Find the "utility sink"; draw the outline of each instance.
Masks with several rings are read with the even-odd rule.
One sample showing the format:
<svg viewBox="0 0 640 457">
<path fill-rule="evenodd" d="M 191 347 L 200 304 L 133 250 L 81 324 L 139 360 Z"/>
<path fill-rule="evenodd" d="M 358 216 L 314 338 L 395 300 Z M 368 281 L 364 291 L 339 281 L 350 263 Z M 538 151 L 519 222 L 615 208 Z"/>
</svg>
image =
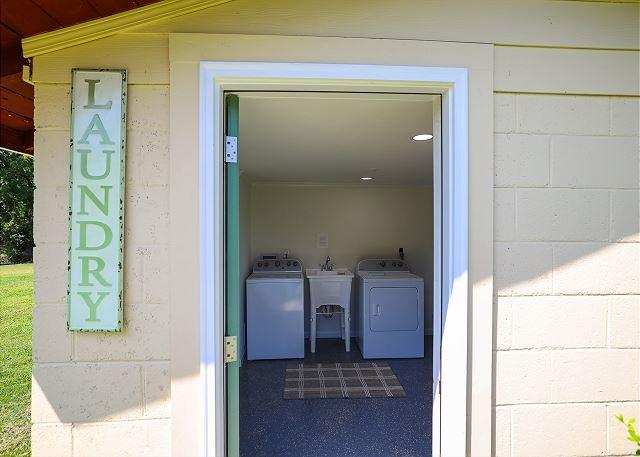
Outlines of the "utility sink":
<svg viewBox="0 0 640 457">
<path fill-rule="evenodd" d="M 346 351 L 349 352 L 350 348 L 350 329 L 351 287 L 354 274 L 346 268 L 339 268 L 326 271 L 319 269 L 306 269 L 306 275 L 309 281 L 310 288 L 310 304 L 311 324 L 310 328 L 311 338 L 311 352 L 315 352 L 316 346 L 316 336 L 317 314 L 327 314 L 322 312 L 318 313 L 318 309 L 330 307 L 332 310 L 337 307 L 343 308 L 341 312 L 343 319 L 341 323 L 341 335 L 345 342 Z M 331 315 L 335 312 L 331 310 Z"/>
<path fill-rule="evenodd" d="M 309 280 L 310 290 L 310 299 L 312 308 L 324 305 L 338 305 L 344 308 L 349 306 L 351 294 L 351 285 L 354 275 L 350 270 L 342 268 L 326 271 L 319 269 L 306 269 L 306 275 Z"/>
</svg>

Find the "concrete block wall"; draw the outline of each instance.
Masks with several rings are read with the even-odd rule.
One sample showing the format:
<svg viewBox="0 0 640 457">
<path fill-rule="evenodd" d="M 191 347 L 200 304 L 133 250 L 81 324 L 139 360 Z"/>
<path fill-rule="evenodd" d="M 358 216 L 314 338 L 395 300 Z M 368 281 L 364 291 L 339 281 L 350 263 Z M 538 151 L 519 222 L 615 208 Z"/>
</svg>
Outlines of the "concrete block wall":
<svg viewBox="0 0 640 457">
<path fill-rule="evenodd" d="M 36 183 L 34 232 L 35 244 L 35 305 L 33 319 L 32 447 L 34 456 L 77 456 L 110 455 L 155 456 L 168 455 L 171 447 L 169 266 L 168 261 L 169 200 L 169 85 L 130 84 L 128 88 L 126 178 L 124 287 L 124 331 L 118 334 L 72 333 L 66 331 L 66 284 L 70 106 L 70 84 L 37 83 L 35 89 L 35 179 Z"/>
<path fill-rule="evenodd" d="M 638 98 L 595 96 L 538 95 L 503 93 L 495 95 L 495 191 L 494 272 L 497 328 L 495 354 L 495 450 L 497 456 L 559 456 L 630 455 L 634 446 L 625 439 L 625 428 L 612 418 L 617 412 L 640 418 L 640 258 L 639 177 Z"/>
</svg>

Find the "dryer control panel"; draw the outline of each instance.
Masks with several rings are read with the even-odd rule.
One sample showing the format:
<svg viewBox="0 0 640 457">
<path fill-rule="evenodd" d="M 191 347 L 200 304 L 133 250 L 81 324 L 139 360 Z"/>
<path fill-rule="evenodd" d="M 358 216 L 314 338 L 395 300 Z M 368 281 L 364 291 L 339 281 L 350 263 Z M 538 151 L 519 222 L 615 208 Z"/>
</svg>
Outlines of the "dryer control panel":
<svg viewBox="0 0 640 457">
<path fill-rule="evenodd" d="M 407 272 L 411 271 L 405 261 L 398 259 L 367 259 L 359 262 L 357 268 L 358 271 L 384 271 Z"/>
<path fill-rule="evenodd" d="M 286 259 L 282 258 L 269 258 L 267 259 L 263 258 L 254 262 L 253 269 L 254 272 L 302 272 L 302 264 L 299 259 L 289 258 Z"/>
</svg>

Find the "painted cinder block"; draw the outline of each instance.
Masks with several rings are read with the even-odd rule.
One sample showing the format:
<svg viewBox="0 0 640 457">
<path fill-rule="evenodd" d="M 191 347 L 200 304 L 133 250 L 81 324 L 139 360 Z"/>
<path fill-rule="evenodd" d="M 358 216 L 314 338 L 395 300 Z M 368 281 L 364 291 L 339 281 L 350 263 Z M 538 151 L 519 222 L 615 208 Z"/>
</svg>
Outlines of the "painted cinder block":
<svg viewBox="0 0 640 457">
<path fill-rule="evenodd" d="M 615 415 L 622 414 L 625 419 L 636 418 L 636 430 L 638 420 L 640 420 L 640 402 L 622 402 L 618 403 L 611 403 L 607 404 L 607 425 L 608 429 L 607 434 L 607 455 L 612 456 L 629 456 L 633 455 L 636 449 L 635 445 L 627 439 L 627 431 L 625 426 L 615 418 Z"/>
<path fill-rule="evenodd" d="M 67 310 L 66 306 L 60 305 L 40 305 L 33 308 L 32 358 L 34 362 L 38 363 L 51 362 L 66 362 L 71 360 L 72 350 L 72 334 L 67 331 Z"/>
<path fill-rule="evenodd" d="M 123 266 L 123 287 L 124 301 L 125 305 L 143 303 L 143 279 L 144 275 L 143 270 L 144 258 L 148 253 L 148 248 L 134 244 L 134 241 L 125 239 Z"/>
<path fill-rule="evenodd" d="M 515 189 L 503 188 L 496 188 L 494 191 L 494 239 L 498 241 L 513 241 L 516 237 L 515 222 L 516 224 L 515 199 Z"/>
<path fill-rule="evenodd" d="M 526 133 L 590 135 L 609 135 L 610 113 L 609 99 L 605 97 L 546 95 L 535 95 L 521 94 L 516 96 L 517 122 L 517 132 Z"/>
<path fill-rule="evenodd" d="M 34 132 L 34 178 L 36 187 L 56 187 L 68 185 L 70 165 L 70 134 L 69 130 L 43 130 Z"/>
<path fill-rule="evenodd" d="M 134 186 L 148 186 L 169 185 L 169 135 L 168 131 L 162 130 L 128 130 L 127 135 L 126 168 L 126 183 L 127 187 Z"/>
<path fill-rule="evenodd" d="M 33 368 L 32 383 L 32 402 L 31 415 L 33 423 L 44 422 L 78 422 L 134 419 L 142 417 L 142 383 L 141 366 L 130 363 L 71 363 L 50 365 L 46 364 L 35 364 Z"/>
<path fill-rule="evenodd" d="M 516 123 L 516 113 L 515 94 L 494 94 L 494 131 L 497 133 L 506 133 L 515 131 Z"/>
<path fill-rule="evenodd" d="M 152 187 L 130 186 L 126 191 L 125 216 L 125 240 L 134 240 L 145 245 L 158 244 L 166 244 L 169 240 L 169 190 L 167 186 Z"/>
<path fill-rule="evenodd" d="M 33 424 L 31 428 L 31 453 L 32 457 L 68 457 L 72 456 L 72 425 L 63 423 L 49 423 L 47 424 Z"/>
<path fill-rule="evenodd" d="M 144 416 L 148 418 L 167 418 L 171 417 L 171 370 L 169 362 L 160 363 L 146 364 L 143 368 L 144 390 Z"/>
<path fill-rule="evenodd" d="M 549 186 L 549 135 L 496 134 L 494 138 L 494 185 L 499 187 L 506 186 L 539 187 Z"/>
<path fill-rule="evenodd" d="M 551 140 L 551 186 L 556 187 L 606 188 L 638 189 L 639 184 L 638 139 L 631 137 L 600 137 L 554 136 Z"/>
<path fill-rule="evenodd" d="M 609 195 L 608 191 L 592 190 L 562 189 L 517 189 L 517 235 L 519 240 L 526 241 L 607 241 L 609 237 Z"/>
<path fill-rule="evenodd" d="M 36 305 L 45 304 L 66 304 L 67 294 L 67 272 L 68 250 L 66 243 L 40 243 L 33 249 L 34 259 L 34 300 Z"/>
<path fill-rule="evenodd" d="M 111 333 L 79 332 L 75 334 L 75 348 L 74 361 L 139 360 L 168 360 L 170 356 L 170 309 L 164 305 L 126 305 L 123 312 L 124 318 L 123 332 Z"/>
<path fill-rule="evenodd" d="M 50 84 L 36 83 L 34 89 L 34 126 L 36 130 L 47 129 L 69 130 L 71 121 L 70 113 L 71 111 L 71 84 Z"/>
<path fill-rule="evenodd" d="M 515 299 L 511 297 L 497 297 L 496 311 L 496 350 L 509 350 L 512 346 L 513 327 L 512 316 L 512 303 Z"/>
<path fill-rule="evenodd" d="M 494 284 L 498 295 L 541 295 L 550 294 L 552 290 L 552 249 L 551 244 L 545 243 L 497 242 L 494 245 Z"/>
<path fill-rule="evenodd" d="M 629 98 L 615 97 L 611 99 L 611 134 L 622 136 L 638 136 L 640 127 L 640 98 Z"/>
<path fill-rule="evenodd" d="M 552 401 L 556 403 L 608 401 L 637 401 L 640 387 L 639 379 L 640 373 L 639 359 L 640 355 L 640 350 L 621 350 L 587 349 L 585 350 L 571 350 L 553 351 L 552 360 Z"/>
<path fill-rule="evenodd" d="M 524 405 L 512 407 L 512 456 L 517 457 L 559 457 L 604 455 L 606 451 L 606 404 L 564 404 L 562 405 Z"/>
<path fill-rule="evenodd" d="M 611 222 L 610 241 L 619 242 L 640 242 L 640 193 L 636 190 L 613 190 L 611 193 Z"/>
<path fill-rule="evenodd" d="M 609 346 L 612 348 L 640 348 L 640 296 L 636 295 L 622 295 L 609 297 L 608 303 L 609 327 Z"/>
<path fill-rule="evenodd" d="M 130 457 L 162 457 L 171 455 L 171 425 L 170 420 L 164 419 L 154 420 L 128 421 L 123 422 L 75 424 L 73 428 L 73 452 L 75 457 L 104 457 L 104 455 Z M 109 451 L 105 455 L 105 450 Z"/>
<path fill-rule="evenodd" d="M 551 401 L 551 356 L 549 351 L 498 351 L 496 357 L 496 405 L 532 403 L 545 403 Z"/>
<path fill-rule="evenodd" d="M 596 296 L 542 296 L 540 297 L 524 297 L 502 298 L 511 305 L 513 333 L 512 348 L 516 349 L 535 348 L 588 348 L 597 347 L 604 348 L 607 344 L 607 318 L 608 298 Z"/>
<path fill-rule="evenodd" d="M 127 97 L 127 130 L 160 130 L 169 131 L 169 117 L 170 113 L 169 104 L 169 85 L 129 85 Z"/>
<path fill-rule="evenodd" d="M 143 279 L 143 303 L 164 304 L 169 302 L 169 272 L 170 268 L 169 261 L 169 246 L 151 246 L 146 248 L 147 254 L 143 259 L 144 276 Z"/>
<path fill-rule="evenodd" d="M 69 199 L 69 188 L 67 184 L 66 186 L 50 187 L 39 187 L 34 190 L 34 207 L 33 230 L 34 242 L 37 244 L 45 242 L 54 243 L 66 243 L 68 238 L 69 223 L 68 219 Z"/>
<path fill-rule="evenodd" d="M 638 294 L 638 278 L 640 271 L 640 244 L 622 243 L 555 243 L 553 247 L 553 292 L 559 294 Z"/>
<path fill-rule="evenodd" d="M 511 457 L 511 406 L 498 406 L 495 410 L 495 457 Z"/>
</svg>

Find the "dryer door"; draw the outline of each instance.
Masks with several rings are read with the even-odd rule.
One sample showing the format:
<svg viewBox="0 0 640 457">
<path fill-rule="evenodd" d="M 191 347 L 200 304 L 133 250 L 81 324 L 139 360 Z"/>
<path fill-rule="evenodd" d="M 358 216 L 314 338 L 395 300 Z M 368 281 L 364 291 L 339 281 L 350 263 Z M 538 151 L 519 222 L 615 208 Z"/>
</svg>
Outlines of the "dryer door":
<svg viewBox="0 0 640 457">
<path fill-rule="evenodd" d="M 385 332 L 392 331 L 414 331 L 418 328 L 419 322 L 419 293 L 417 288 L 411 287 L 372 287 L 370 291 L 369 303 L 370 307 L 369 318 L 370 327 L 371 331 Z"/>
</svg>

